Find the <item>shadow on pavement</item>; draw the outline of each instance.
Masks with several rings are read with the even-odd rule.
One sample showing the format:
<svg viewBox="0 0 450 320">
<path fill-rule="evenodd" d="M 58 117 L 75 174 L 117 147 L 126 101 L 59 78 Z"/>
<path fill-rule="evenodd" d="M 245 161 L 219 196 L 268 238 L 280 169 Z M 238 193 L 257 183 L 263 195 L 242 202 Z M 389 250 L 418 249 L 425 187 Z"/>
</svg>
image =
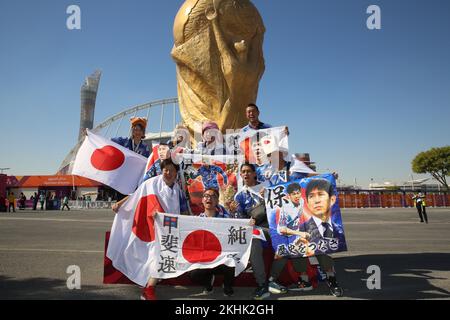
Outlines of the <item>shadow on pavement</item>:
<svg viewBox="0 0 450 320">
<path fill-rule="evenodd" d="M 423 299 L 450 298 L 450 292 L 443 287 L 448 289 L 450 268 L 450 253 L 410 253 L 406 254 L 388 254 L 366 255 L 343 257 L 335 259 L 338 279 L 345 291 L 345 297 L 361 299 Z M 369 265 L 376 265 L 380 267 L 381 271 L 381 290 L 369 290 L 367 287 L 367 279 L 372 275 L 366 272 Z M 446 272 L 446 276 L 440 277 L 435 274 L 439 272 Z M 441 281 L 442 285 L 435 285 Z M 433 280 L 433 284 L 429 281 Z"/>
<path fill-rule="evenodd" d="M 16 279 L 3 276 L 0 276 L 0 300 L 14 300 L 18 299 L 23 300 L 32 300 L 36 299 L 43 300 L 87 300 L 110 299 L 120 299 L 120 296 L 109 293 L 105 286 L 92 286 L 82 285 L 81 290 L 69 290 L 66 285 L 66 281 L 58 279 L 41 278 Z"/>
<path fill-rule="evenodd" d="M 340 257 L 335 259 L 338 281 L 344 289 L 344 298 L 357 299 L 450 299 L 449 285 L 450 263 L 450 253 L 413 253 L 409 254 L 383 254 Z M 140 290 L 137 286 L 109 285 L 92 286 L 82 285 L 81 290 L 71 290 L 67 289 L 65 280 L 45 278 L 38 278 L 18 279 L 0 276 L 0 299 L 50 299 L 76 300 L 119 299 L 139 299 Z M 180 287 L 164 286 L 157 287 L 157 292 L 160 299 L 208 299 L 229 300 L 224 298 L 220 287 L 215 288 L 215 292 L 212 296 L 204 297 L 196 295 L 201 291 L 201 287 Z M 313 291 L 300 293 L 291 293 L 284 295 L 272 295 L 270 299 L 318 299 L 331 298 L 325 283 L 319 283 L 319 287 Z M 378 265 L 381 270 L 381 290 L 368 290 L 366 281 L 371 275 L 366 272 L 368 265 Z M 235 287 L 235 300 L 250 300 L 254 288 L 243 288 Z"/>
</svg>

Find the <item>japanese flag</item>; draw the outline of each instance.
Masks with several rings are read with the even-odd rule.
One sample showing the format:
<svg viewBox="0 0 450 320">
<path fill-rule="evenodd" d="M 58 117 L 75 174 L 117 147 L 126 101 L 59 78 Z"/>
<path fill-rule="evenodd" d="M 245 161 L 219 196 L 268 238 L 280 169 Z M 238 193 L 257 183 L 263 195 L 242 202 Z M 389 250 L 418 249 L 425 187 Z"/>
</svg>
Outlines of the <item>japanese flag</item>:
<svg viewBox="0 0 450 320">
<path fill-rule="evenodd" d="M 155 145 L 157 146 L 153 146 L 151 155 L 150 156 L 147 161 L 146 167 L 145 168 L 145 172 L 149 171 L 154 165 L 157 161 L 159 159 L 158 152 L 159 145 Z"/>
<path fill-rule="evenodd" d="M 73 169 L 72 174 L 88 178 L 102 183 L 118 191 L 123 194 L 130 194 L 135 191 L 142 176 L 147 160 L 146 158 L 105 138 L 88 131 L 88 133 L 76 156 Z"/>
<path fill-rule="evenodd" d="M 150 270 L 155 258 L 154 251 L 155 239 L 154 214 L 157 212 L 172 212 L 179 213 L 179 202 L 172 199 L 179 199 L 180 190 L 177 184 L 171 189 L 164 182 L 162 176 L 158 176 L 145 181 L 128 199 L 121 207 L 114 220 L 106 255 L 111 260 L 114 267 L 125 275 L 132 281 L 142 286 L 146 285 L 151 275 Z"/>
<path fill-rule="evenodd" d="M 246 267 L 249 259 L 254 228 L 249 225 L 249 220 L 222 218 L 209 218 L 189 216 L 179 216 L 171 214 L 157 214 L 155 219 L 156 233 L 156 240 L 154 248 L 155 260 L 151 268 L 151 277 L 162 279 L 178 277 L 184 273 L 196 269 L 207 269 L 216 267 L 223 264 L 235 268 L 235 276 L 239 275 Z"/>
<path fill-rule="evenodd" d="M 255 226 L 253 229 L 253 238 L 255 239 L 259 239 L 263 241 L 266 241 L 266 238 L 263 229 L 260 227 Z"/>
<path fill-rule="evenodd" d="M 231 150 L 236 151 L 240 150 L 245 157 L 246 160 L 254 164 L 259 158 L 259 162 L 268 162 L 267 155 L 278 151 L 285 152 L 285 153 L 289 151 L 288 137 L 285 133 L 285 127 L 276 127 L 274 128 L 255 130 L 250 130 L 246 132 L 237 134 L 230 134 L 226 136 L 227 145 Z"/>
</svg>

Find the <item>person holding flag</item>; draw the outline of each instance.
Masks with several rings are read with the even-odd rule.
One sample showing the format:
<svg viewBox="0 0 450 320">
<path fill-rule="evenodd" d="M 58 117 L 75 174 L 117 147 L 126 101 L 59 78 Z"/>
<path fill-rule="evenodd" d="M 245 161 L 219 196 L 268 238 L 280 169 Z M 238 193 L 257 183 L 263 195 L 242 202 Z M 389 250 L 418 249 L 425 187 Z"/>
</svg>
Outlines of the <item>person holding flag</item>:
<svg viewBox="0 0 450 320">
<path fill-rule="evenodd" d="M 137 284 L 144 286 L 141 297 L 142 300 L 156 300 L 155 289 L 158 279 L 150 277 L 150 270 L 152 263 L 151 249 L 155 240 L 154 217 L 157 212 L 180 214 L 180 197 L 181 191 L 179 186 L 176 182 L 179 166 L 173 163 L 171 159 L 166 159 L 161 162 L 162 174 L 145 181 L 133 194 L 115 204 L 112 209 L 117 214 L 112 229 L 107 255 L 113 263 L 114 267 L 120 271 Z"/>
<path fill-rule="evenodd" d="M 253 221 L 259 226 L 267 226 L 267 218 L 265 211 L 255 219 L 260 220 L 258 217 L 263 215 L 262 221 L 255 221 L 251 214 L 259 210 L 257 208 L 265 207 L 264 198 L 259 195 L 262 185 L 258 185 L 256 178 L 256 170 L 253 164 L 245 163 L 241 165 L 240 174 L 244 185 L 241 191 L 236 194 L 233 201 L 230 205 L 230 210 L 235 214 L 237 218 L 244 219 L 252 218 Z M 257 283 L 257 287 L 254 293 L 254 300 L 261 300 L 269 297 L 270 293 L 268 287 L 263 256 L 263 249 L 262 240 L 254 238 L 252 244 L 250 258 L 254 276 Z"/>
<path fill-rule="evenodd" d="M 202 140 L 197 146 L 196 152 L 197 152 L 203 155 L 226 155 L 226 149 L 223 143 L 223 136 L 217 124 L 217 123 L 211 121 L 207 121 L 202 124 Z"/>
<path fill-rule="evenodd" d="M 230 297 L 235 293 L 232 287 L 234 279 L 234 268 L 225 265 L 221 265 L 211 269 L 197 269 L 190 272 L 190 276 L 193 281 L 203 286 L 204 287 L 203 294 L 206 295 L 213 293 L 213 286 L 215 278 L 215 275 L 223 275 L 224 279 L 223 286 L 223 292 L 225 297 Z M 211 188 L 204 191 L 202 201 L 205 211 L 199 215 L 199 217 L 210 218 L 230 218 L 229 214 L 223 207 L 219 207 L 219 191 Z"/>
<path fill-rule="evenodd" d="M 253 103 L 249 103 L 247 107 L 246 108 L 246 117 L 248 121 L 248 125 L 242 128 L 241 131 L 245 133 L 245 132 L 271 128 L 272 126 L 269 124 L 264 123 L 259 120 L 260 111 L 257 105 Z"/>
<path fill-rule="evenodd" d="M 312 179 L 308 184 L 305 191 L 307 204 L 311 214 L 311 218 L 302 224 L 299 229 L 309 234 L 308 241 L 317 243 L 321 240 L 326 239 L 333 239 L 337 240 L 338 244 L 336 249 L 346 250 L 346 245 L 344 235 L 344 231 L 341 226 L 335 223 L 332 218 L 332 208 L 336 202 L 336 195 L 334 194 L 332 185 L 327 179 Z M 339 297 L 343 295 L 343 290 L 337 282 L 333 259 L 330 255 L 320 253 L 315 255 L 320 267 L 326 274 L 326 283 L 333 295 Z M 302 291 L 307 290 L 310 286 L 309 279 L 306 272 L 306 259 L 299 257 L 298 262 L 301 266 L 295 270 L 301 274 L 299 281 L 294 290 L 298 290 Z"/>
<path fill-rule="evenodd" d="M 142 117 L 134 117 L 130 119 L 131 125 L 131 137 L 117 137 L 110 139 L 114 142 L 147 158 L 150 156 L 150 151 L 148 146 L 143 142 L 143 138 L 145 138 L 145 132 L 147 124 L 147 119 Z"/>
</svg>

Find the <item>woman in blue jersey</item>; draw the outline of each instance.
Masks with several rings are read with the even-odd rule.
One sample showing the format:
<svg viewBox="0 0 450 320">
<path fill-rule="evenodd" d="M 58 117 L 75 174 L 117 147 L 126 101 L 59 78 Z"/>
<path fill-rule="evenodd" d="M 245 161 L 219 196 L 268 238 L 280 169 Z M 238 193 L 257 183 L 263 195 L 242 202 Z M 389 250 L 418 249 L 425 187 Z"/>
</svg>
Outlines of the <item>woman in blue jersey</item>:
<svg viewBox="0 0 450 320">
<path fill-rule="evenodd" d="M 148 146 L 144 143 L 143 138 L 145 138 L 145 133 L 147 122 L 147 118 L 134 117 L 130 119 L 131 125 L 131 137 L 117 137 L 110 139 L 114 142 L 118 144 L 147 158 L 148 158 L 150 154 L 150 150 Z"/>
</svg>

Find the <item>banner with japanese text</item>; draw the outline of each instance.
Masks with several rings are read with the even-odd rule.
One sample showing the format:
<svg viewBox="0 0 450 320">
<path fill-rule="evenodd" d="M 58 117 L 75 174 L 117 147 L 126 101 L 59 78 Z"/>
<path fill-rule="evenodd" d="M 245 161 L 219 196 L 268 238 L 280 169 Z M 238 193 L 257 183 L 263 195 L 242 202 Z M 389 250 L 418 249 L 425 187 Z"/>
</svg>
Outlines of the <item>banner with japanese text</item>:
<svg viewBox="0 0 450 320">
<path fill-rule="evenodd" d="M 235 267 L 235 277 L 245 270 L 249 259 L 253 232 L 253 228 L 246 219 L 210 218 L 159 213 L 155 216 L 156 240 L 152 253 L 154 260 L 150 271 L 153 278 L 163 279 L 174 278 L 194 269 L 209 269 L 223 264 L 229 267 Z"/>
<path fill-rule="evenodd" d="M 347 250 L 341 214 L 339 206 L 335 180 L 332 174 L 325 174 L 268 187 L 265 193 L 266 207 L 269 223 L 272 245 L 276 255 L 281 257 L 286 256 L 311 256 L 321 254 L 328 254 Z"/>
</svg>

